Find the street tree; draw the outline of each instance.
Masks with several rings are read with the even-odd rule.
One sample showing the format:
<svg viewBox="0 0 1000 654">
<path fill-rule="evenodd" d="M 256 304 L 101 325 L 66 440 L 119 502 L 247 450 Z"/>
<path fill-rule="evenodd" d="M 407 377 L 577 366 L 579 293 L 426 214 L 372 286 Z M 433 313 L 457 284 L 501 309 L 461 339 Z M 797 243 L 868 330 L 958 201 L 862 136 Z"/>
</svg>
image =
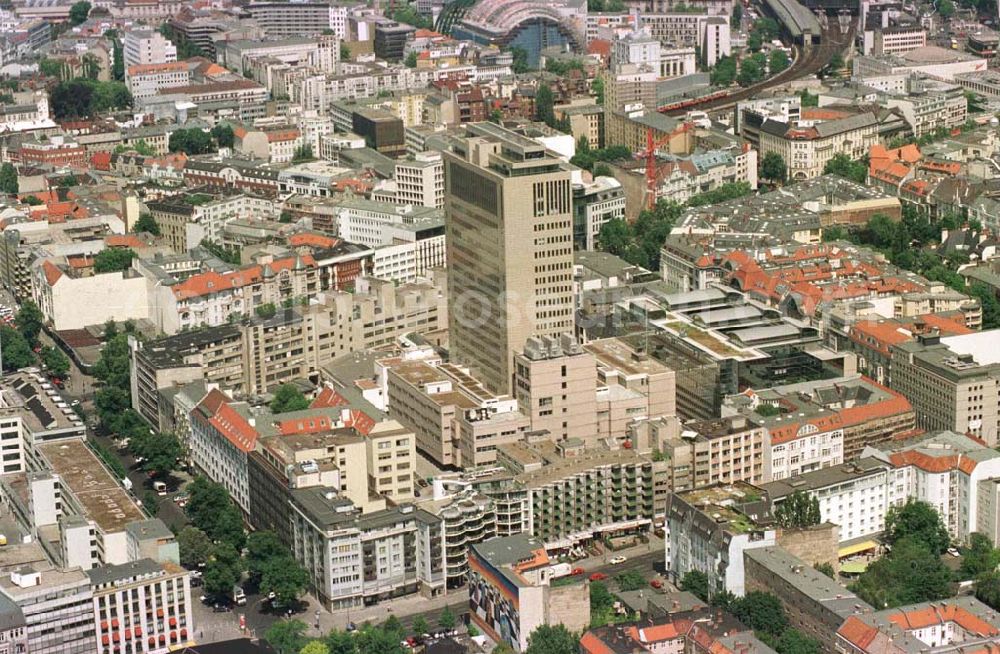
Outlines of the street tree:
<svg viewBox="0 0 1000 654">
<path fill-rule="evenodd" d="M 33 353 L 30 346 L 21 333 L 4 324 L 0 329 L 0 351 L 2 351 L 2 365 L 5 372 L 15 371 L 32 365 L 34 360 Z"/>
<path fill-rule="evenodd" d="M 325 640 L 329 654 L 357 654 L 357 647 L 353 635 L 349 632 L 334 629 L 326 635 Z"/>
<path fill-rule="evenodd" d="M 254 585 L 259 584 L 265 568 L 272 559 L 286 557 L 289 553 L 275 532 L 266 530 L 264 531 L 255 531 L 248 536 L 246 542 L 246 562 L 250 580 Z"/>
<path fill-rule="evenodd" d="M 38 344 L 38 337 L 44 322 L 44 316 L 36 303 L 29 299 L 24 301 L 15 317 L 14 323 L 16 327 L 30 345 L 34 346 Z"/>
<path fill-rule="evenodd" d="M 183 449 L 177 436 L 170 432 L 149 435 L 147 430 L 145 436 L 137 441 L 133 438 L 133 442 L 139 443 L 138 450 L 133 450 L 145 459 L 142 465 L 144 471 L 150 473 L 155 477 L 165 477 L 177 469 L 179 460 L 183 453 Z"/>
<path fill-rule="evenodd" d="M 237 550 L 229 544 L 220 544 L 213 549 L 213 553 L 206 565 L 203 575 L 204 588 L 207 595 L 217 599 L 226 598 L 232 591 L 234 586 L 240 582 L 242 575 L 242 561 Z"/>
<path fill-rule="evenodd" d="M 358 654 L 405 654 L 408 650 L 401 645 L 396 633 L 384 630 L 380 627 L 367 625 L 357 632 L 356 638 Z"/>
<path fill-rule="evenodd" d="M 274 593 L 273 605 L 279 607 L 291 607 L 296 605 L 300 596 L 305 592 L 309 582 L 308 572 L 297 563 L 291 555 L 287 554 L 283 557 L 272 557 L 265 564 L 261 573 L 260 588 L 261 593 L 268 596 Z"/>
<path fill-rule="evenodd" d="M 323 641 L 318 640 L 314 640 L 309 642 L 300 650 L 299 654 L 331 654 L 331 653 L 328 647 Z"/>
<path fill-rule="evenodd" d="M 418 615 L 412 622 L 412 627 L 415 634 L 421 635 L 427 633 L 429 633 L 430 627 L 426 619 L 422 615 Z"/>
<path fill-rule="evenodd" d="M 187 526 L 178 533 L 177 539 L 181 564 L 190 569 L 196 568 L 206 563 L 211 556 L 213 547 L 211 542 L 204 532 L 194 526 Z"/>
<path fill-rule="evenodd" d="M 454 614 L 448 606 L 445 606 L 438 618 L 438 624 L 440 628 L 449 631 L 455 628 L 456 623 L 456 619 Z"/>
<path fill-rule="evenodd" d="M 525 654 L 576 654 L 579 650 L 579 638 L 571 632 L 562 624 L 548 625 L 543 624 L 534 630 L 528 637 L 528 646 Z"/>
<path fill-rule="evenodd" d="M 233 148 L 235 136 L 232 127 L 226 123 L 219 123 L 211 129 L 210 135 L 215 140 L 218 147 L 222 147 Z"/>
<path fill-rule="evenodd" d="M 308 625 L 304 621 L 296 620 L 277 620 L 266 632 L 263 638 L 280 654 L 295 654 L 301 651 L 308 641 L 305 635 L 308 629 Z"/>
<path fill-rule="evenodd" d="M 70 368 L 70 362 L 68 357 L 58 348 L 46 345 L 41 348 L 40 357 L 42 363 L 49 374 L 58 378 L 65 378 Z"/>
</svg>

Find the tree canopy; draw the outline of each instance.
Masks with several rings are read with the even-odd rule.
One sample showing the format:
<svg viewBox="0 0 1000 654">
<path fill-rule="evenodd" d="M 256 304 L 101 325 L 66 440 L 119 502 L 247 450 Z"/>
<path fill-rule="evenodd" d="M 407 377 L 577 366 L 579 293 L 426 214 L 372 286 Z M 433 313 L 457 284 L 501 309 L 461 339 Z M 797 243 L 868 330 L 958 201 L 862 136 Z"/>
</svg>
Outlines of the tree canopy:
<svg viewBox="0 0 1000 654">
<path fill-rule="evenodd" d="M 69 21 L 71 25 L 76 26 L 86 22 L 92 7 L 91 3 L 84 0 L 75 3 L 70 7 L 69 14 Z"/>
<path fill-rule="evenodd" d="M 941 599 L 951 595 L 949 585 L 951 573 L 941 560 L 939 554 L 915 536 L 908 536 L 895 540 L 889 553 L 871 564 L 850 588 L 867 602 L 877 608 L 891 607 Z"/>
<path fill-rule="evenodd" d="M 911 537 L 924 544 L 935 554 L 941 554 L 946 551 L 950 543 L 950 537 L 946 527 L 937 511 L 928 503 L 911 498 L 901 507 L 890 507 L 886 514 L 885 521 L 885 538 L 890 544 L 894 544 L 901 539 Z"/>
<path fill-rule="evenodd" d="M 94 272 L 100 274 L 100 273 L 119 272 L 126 270 L 131 267 L 132 260 L 137 256 L 134 250 L 130 248 L 119 248 L 106 248 L 98 253 L 94 258 Z"/>
<path fill-rule="evenodd" d="M 143 212 L 140 215 L 133 227 L 133 232 L 138 233 L 148 233 L 155 236 L 159 236 L 161 233 L 160 226 L 151 214 Z"/>
<path fill-rule="evenodd" d="M 780 504 L 775 512 L 775 519 L 783 528 L 802 528 L 819 524 L 821 520 L 818 498 L 800 490 L 792 493 Z"/>
<path fill-rule="evenodd" d="M 265 632 L 264 639 L 280 654 L 297 654 L 303 649 L 308 641 L 305 635 L 309 626 L 301 620 L 294 619 L 292 620 L 278 620 Z"/>
<path fill-rule="evenodd" d="M 686 573 L 682 578 L 680 584 L 680 589 L 689 592 L 693 594 L 703 601 L 708 601 L 709 591 L 708 579 L 704 572 L 692 570 Z"/>
<path fill-rule="evenodd" d="M 0 193 L 11 195 L 16 195 L 19 191 L 18 173 L 12 163 L 7 162 L 0 165 Z"/>
<path fill-rule="evenodd" d="M 834 174 L 861 184 L 865 183 L 867 179 L 868 166 L 865 161 L 854 161 L 850 157 L 843 153 L 838 153 L 828 161 L 823 170 L 824 174 Z"/>
<path fill-rule="evenodd" d="M 287 412 L 303 410 L 309 407 L 309 401 L 304 395 L 294 384 L 283 384 L 276 392 L 270 404 L 270 408 L 273 413 L 278 414 Z"/>
<path fill-rule="evenodd" d="M 528 637 L 528 646 L 525 654 L 576 654 L 579 650 L 579 637 L 571 632 L 564 625 L 559 624 L 555 625 L 542 625 L 536 628 Z"/>
<path fill-rule="evenodd" d="M 769 152 L 763 156 L 760 165 L 760 173 L 762 177 L 773 182 L 784 183 L 787 179 L 787 167 L 786 163 L 781 155 L 775 152 Z"/>
<path fill-rule="evenodd" d="M 170 152 L 183 152 L 188 155 L 195 155 L 208 153 L 217 151 L 211 135 L 200 128 L 178 129 L 169 135 L 168 148 Z"/>
<path fill-rule="evenodd" d="M 207 563 L 212 554 L 213 545 L 205 533 L 201 530 L 192 526 L 187 526 L 177 534 L 177 539 L 181 564 L 188 568 L 195 568 Z"/>
<path fill-rule="evenodd" d="M 58 119 L 87 118 L 97 114 L 109 111 L 130 109 L 132 105 L 132 97 L 124 83 L 116 81 L 102 82 L 87 78 L 77 78 L 58 83 L 50 92 L 50 104 L 54 117 Z"/>
<path fill-rule="evenodd" d="M 664 242 L 682 212 L 682 207 L 674 202 L 661 199 L 656 204 L 653 210 L 642 210 L 635 222 L 630 224 L 620 219 L 612 219 L 603 225 L 598 236 L 600 249 L 620 257 L 632 264 L 651 270 L 659 270 L 659 254 Z"/>
</svg>

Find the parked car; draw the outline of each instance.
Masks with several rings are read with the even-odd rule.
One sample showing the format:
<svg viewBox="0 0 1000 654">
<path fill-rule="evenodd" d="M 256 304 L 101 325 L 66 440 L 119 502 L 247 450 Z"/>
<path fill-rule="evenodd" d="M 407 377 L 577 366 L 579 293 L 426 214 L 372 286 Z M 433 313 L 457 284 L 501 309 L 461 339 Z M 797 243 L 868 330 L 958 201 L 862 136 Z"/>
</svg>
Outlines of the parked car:
<svg viewBox="0 0 1000 654">
<path fill-rule="evenodd" d="M 613 557 L 608 562 L 613 565 L 618 565 L 623 563 L 627 561 L 627 557 L 622 555 L 617 556 Z"/>
<path fill-rule="evenodd" d="M 576 567 L 571 571 L 571 575 L 576 576 L 584 574 L 585 570 L 581 567 Z"/>
<path fill-rule="evenodd" d="M 663 582 L 659 579 L 654 579 L 650 581 L 650 586 L 655 589 L 661 589 L 663 586 Z"/>
<path fill-rule="evenodd" d="M 947 553 L 954 557 L 959 557 L 961 556 L 960 552 L 957 548 L 951 547 L 947 549 Z"/>
<path fill-rule="evenodd" d="M 589 580 L 593 582 L 606 580 L 608 577 L 608 575 L 600 572 L 595 572 L 590 575 Z"/>
</svg>

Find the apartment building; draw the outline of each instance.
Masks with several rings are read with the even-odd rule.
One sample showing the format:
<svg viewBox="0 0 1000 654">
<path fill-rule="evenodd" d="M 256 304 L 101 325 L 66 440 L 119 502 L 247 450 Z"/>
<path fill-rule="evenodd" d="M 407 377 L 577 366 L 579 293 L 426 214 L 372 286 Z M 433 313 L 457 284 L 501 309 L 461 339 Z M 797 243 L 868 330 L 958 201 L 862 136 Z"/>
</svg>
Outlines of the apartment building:
<svg viewBox="0 0 1000 654">
<path fill-rule="evenodd" d="M 677 429 L 665 429 L 665 437 L 659 438 L 653 435 L 651 440 L 669 463 L 672 477 L 670 488 L 676 492 L 720 483 L 729 484 L 740 480 L 757 485 L 765 480 L 765 461 L 770 445 L 768 433 L 764 427 L 754 424 L 742 416 L 731 416 L 715 420 L 699 420 L 686 422 Z"/>
<path fill-rule="evenodd" d="M 434 498 L 416 503 L 418 507 L 437 517 L 441 521 L 444 541 L 443 552 L 446 590 L 466 585 L 469 570 L 468 561 L 468 550 L 471 545 L 489 540 L 497 536 L 496 517 L 496 509 L 493 500 L 473 490 L 466 490 L 438 499 Z"/>
<path fill-rule="evenodd" d="M 989 522 L 994 501 L 990 492 L 995 479 L 1000 478 L 1000 455 L 967 436 L 944 430 L 867 447 L 858 460 L 803 474 L 796 478 L 762 485 L 776 507 L 797 491 L 805 492 L 819 500 L 821 519 L 839 526 L 842 556 L 877 548 L 876 538 L 883 532 L 885 515 L 890 508 L 901 505 L 911 498 L 929 503 L 939 512 L 953 539 L 962 543 L 983 523 Z"/>
<path fill-rule="evenodd" d="M 864 112 L 828 121 L 793 124 L 772 119 L 765 120 L 760 129 L 760 154 L 761 158 L 772 152 L 781 156 L 787 165 L 789 180 L 794 181 L 809 179 L 822 175 L 826 163 L 837 154 L 844 154 L 853 159 L 861 159 L 879 141 L 877 117 L 872 113 Z"/>
<path fill-rule="evenodd" d="M 998 442 L 998 406 L 1000 402 L 1000 370 L 991 341 L 997 334 L 996 330 L 944 337 L 932 333 L 919 335 L 916 339 L 890 345 L 891 384 L 894 390 L 906 396 L 913 405 L 917 426 L 929 430 L 949 430 L 974 435 L 994 447 Z"/>
<path fill-rule="evenodd" d="M 603 226 L 611 220 L 625 220 L 626 197 L 622 184 L 617 179 L 610 177 L 597 177 L 591 183 L 573 184 L 573 241 L 575 250 L 595 250 L 597 246 L 597 238 Z"/>
<path fill-rule="evenodd" d="M 191 80 L 190 66 L 185 62 L 175 62 L 152 64 L 135 64 L 127 68 L 125 79 L 127 87 L 135 100 L 141 100 L 158 94 L 161 89 L 188 85 Z"/>
<path fill-rule="evenodd" d="M 146 516 L 120 482 L 104 465 L 82 438 L 74 437 L 34 444 L 33 451 L 36 458 L 27 477 L 27 498 L 8 496 L 9 502 L 20 505 L 15 513 L 27 530 L 48 535 L 58 544 L 49 554 L 66 566 L 77 566 L 87 569 L 102 564 L 120 564 L 129 561 L 128 527 L 131 523 L 145 520 Z"/>
<path fill-rule="evenodd" d="M 125 32 L 123 49 L 125 70 L 135 66 L 144 66 L 158 64 L 164 64 L 177 61 L 177 50 L 174 44 L 157 31 L 141 29 L 130 29 Z"/>
<path fill-rule="evenodd" d="M 888 462 L 894 467 L 890 487 L 894 486 L 897 497 L 890 499 L 912 498 L 928 503 L 937 510 L 953 539 L 959 542 L 967 542 L 970 534 L 977 528 L 980 513 L 979 498 L 980 483 L 985 480 L 1000 478 L 1000 453 L 984 445 L 974 437 L 949 431 L 928 433 L 905 440 L 898 440 L 867 448 L 863 454 Z"/>
<path fill-rule="evenodd" d="M 724 415 L 733 409 L 767 430 L 770 447 L 765 454 L 765 481 L 786 479 L 817 469 L 841 463 L 854 457 L 867 446 L 888 440 L 896 434 L 911 430 L 914 425 L 914 409 L 903 394 L 878 385 L 860 375 L 821 381 L 787 385 L 759 391 L 747 390 L 744 394 L 727 398 Z"/>
<path fill-rule="evenodd" d="M 120 272 L 93 274 L 93 259 L 86 256 L 70 258 L 65 257 L 37 259 L 31 264 L 32 297 L 48 323 L 57 330 L 82 329 L 92 325 L 102 324 L 108 320 L 124 321 L 129 320 L 141 320 L 149 318 L 150 304 L 145 281 L 131 269 Z"/>
<path fill-rule="evenodd" d="M 301 36 L 315 36 L 331 31 L 340 39 L 348 39 L 347 27 L 348 7 L 328 2 L 306 2 L 291 4 L 276 2 L 255 2 L 248 5 L 247 9 L 269 38 L 283 38 Z"/>
<path fill-rule="evenodd" d="M 188 455 L 195 468 L 210 479 L 223 485 L 235 503 L 242 511 L 245 516 L 249 514 L 249 487 L 247 469 L 247 455 L 255 449 L 258 434 L 251 422 L 249 407 L 246 403 L 233 402 L 222 390 L 215 389 L 208 393 L 191 413 Z"/>
<path fill-rule="evenodd" d="M 442 364 L 423 361 L 401 361 L 388 364 L 386 394 L 389 414 L 414 430 L 418 449 L 441 465 L 468 467 L 473 465 L 462 457 L 463 451 L 480 452 L 473 460 L 480 459 L 487 453 L 479 447 L 495 447 L 502 442 L 516 440 L 530 425 L 528 418 L 519 412 L 517 403 L 509 397 L 490 394 L 467 370 L 452 364 Z M 490 433 L 477 434 L 475 417 L 482 413 L 485 417 L 491 413 L 510 416 L 509 424 L 513 432 L 499 441 Z M 467 437 L 481 436 L 491 440 L 479 445 L 475 441 L 462 445 L 462 423 Z M 471 425 L 467 415 L 474 417 Z"/>
<path fill-rule="evenodd" d="M 279 211 L 270 199 L 240 193 L 234 195 L 209 193 L 192 189 L 193 192 L 146 203 L 147 207 L 160 229 L 162 239 L 178 254 L 186 254 L 189 250 L 198 246 L 202 240 L 209 240 L 217 243 L 221 242 L 223 226 L 234 219 L 252 217 L 277 219 Z"/>
<path fill-rule="evenodd" d="M 714 608 L 697 604 L 689 610 L 672 610 L 665 615 L 646 618 L 641 622 L 612 624 L 591 629 L 582 634 L 580 645 L 580 654 L 602 654 L 622 647 L 633 654 L 667 651 L 672 652 L 690 652 L 694 654 L 739 654 L 743 652 L 758 654 L 773 654 L 774 650 L 759 640 L 752 631 L 727 612 L 720 612 Z M 672 608 L 676 608 L 678 602 L 674 602 Z"/>
<path fill-rule="evenodd" d="M 540 435 L 502 446 L 498 451 L 497 462 L 513 474 L 513 484 L 528 489 L 529 514 L 528 533 L 549 543 L 560 543 L 556 547 L 571 548 L 604 536 L 611 538 L 626 537 L 648 530 L 666 498 L 666 464 L 652 460 L 629 449 L 585 448 L 583 440 L 572 438 L 555 443 Z"/>
<path fill-rule="evenodd" d="M 531 337 L 526 341 L 523 352 L 514 355 L 514 391 L 520 410 L 530 419 L 532 431 L 545 431 L 552 440 L 559 441 L 572 437 L 594 443 L 599 435 L 595 405 L 597 386 L 597 364 L 593 355 L 584 351 L 569 333 L 556 337 Z"/>
<path fill-rule="evenodd" d="M 968 118 L 968 104 L 963 86 L 931 79 L 912 76 L 907 78 L 906 89 L 903 94 L 891 96 L 880 102 L 886 107 L 898 109 L 902 114 L 914 135 L 918 137 L 930 134 L 940 129 L 952 129 L 964 125 Z"/>
<path fill-rule="evenodd" d="M 401 205 L 409 205 L 438 208 L 444 208 L 444 164 L 440 153 L 435 151 L 417 152 L 409 158 L 396 161 L 393 178 L 373 190 L 372 198 L 379 201 Z"/>
<path fill-rule="evenodd" d="M 832 654 L 839 651 L 834 646 L 837 632 L 849 616 L 870 613 L 873 609 L 865 602 L 831 578 L 781 547 L 765 547 L 746 550 L 744 556 L 746 591 L 769 593 L 778 598 L 789 620 L 789 627 L 820 643 L 823 653 Z"/>
<path fill-rule="evenodd" d="M 883 532 L 885 514 L 889 508 L 905 501 L 905 495 L 892 487 L 893 467 L 887 462 L 872 456 L 866 456 L 844 463 L 802 474 L 792 479 L 775 481 L 761 485 L 773 502 L 775 509 L 796 492 L 806 493 L 819 502 L 821 522 L 836 524 L 839 528 L 839 539 L 844 546 L 841 551 L 842 556 L 876 549 L 877 543 L 874 539 Z"/>
<path fill-rule="evenodd" d="M 93 613 L 96 630 L 95 636 L 100 645 L 99 652 L 120 643 L 134 654 L 159 654 L 174 650 L 194 640 L 195 636 L 189 575 L 188 571 L 175 564 L 161 564 L 147 558 L 119 565 L 105 566 L 86 571 L 93 593 Z"/>
<path fill-rule="evenodd" d="M 6 375 L 0 391 L 0 454 L 3 474 L 22 473 L 28 471 L 31 444 L 71 437 L 85 437 L 85 427 L 82 421 L 49 381 L 37 373 L 22 371 Z"/>
<path fill-rule="evenodd" d="M 149 342 L 136 342 L 133 352 L 133 405 L 155 425 L 173 412 L 160 393 L 163 389 L 201 379 L 216 383 L 238 394 L 264 393 L 282 383 L 314 374 L 325 364 L 342 355 L 393 344 L 399 338 L 413 331 L 432 332 L 444 329 L 448 317 L 439 290 L 430 284 L 400 285 L 376 281 L 355 293 L 339 292 L 321 294 L 309 307 L 295 306 L 281 310 L 272 318 L 254 317 L 237 324 L 198 329 Z M 271 351 L 284 351 L 285 357 L 271 357 Z"/>
<path fill-rule="evenodd" d="M 668 495 L 666 507 L 666 545 L 665 560 L 667 574 L 677 583 L 690 571 L 700 571 L 707 576 L 710 596 L 725 590 L 741 597 L 746 593 L 744 558 L 745 550 L 776 545 L 776 533 L 771 523 L 771 502 L 758 488 L 742 481 L 728 485 L 717 485 Z"/>
<path fill-rule="evenodd" d="M 149 292 L 153 320 L 164 333 L 171 334 L 194 328 L 220 326 L 234 322 L 237 318 L 248 317 L 267 309 L 311 299 L 318 294 L 320 273 L 313 257 L 309 255 L 300 256 L 291 254 L 285 257 L 264 256 L 262 261 L 223 272 L 217 272 L 195 261 L 195 267 L 174 271 L 170 265 L 158 265 L 156 260 L 138 262 L 135 267 L 145 279 Z"/>
<path fill-rule="evenodd" d="M 90 654 L 100 650 L 95 637 L 95 622 L 93 606 L 93 594 L 89 577 L 80 568 L 57 569 L 42 560 L 0 576 L 0 593 L 18 607 L 24 618 L 28 652 L 42 654 Z"/>
<path fill-rule="evenodd" d="M 19 607 L 5 595 L 0 592 L 0 619 L 3 623 L 0 627 L 0 654 L 22 654 L 28 651 L 27 626 L 23 613 Z"/>
<path fill-rule="evenodd" d="M 927 43 L 927 33 L 923 26 L 915 25 L 907 26 L 890 26 L 874 31 L 873 51 L 864 54 L 885 55 L 902 54 L 915 49 L 925 47 Z"/>
<path fill-rule="evenodd" d="M 443 593 L 445 578 L 441 521 L 430 514 L 407 503 L 363 515 L 334 489 L 316 487 L 293 490 L 291 504 L 293 553 L 296 559 L 311 574 L 311 583 L 320 601 L 330 610 L 364 606 L 382 600 L 418 592 L 428 597 Z"/>
<path fill-rule="evenodd" d="M 488 388 L 495 392 L 510 392 L 513 356 L 531 335 L 556 335 L 572 330 L 572 247 L 573 233 L 570 170 L 536 141 L 488 122 L 466 125 L 468 138 L 460 139 L 446 155 L 446 221 L 449 271 L 450 349 L 454 361 L 470 365 Z"/>
<path fill-rule="evenodd" d="M 558 586 L 551 584 L 550 561 L 542 541 L 523 535 L 494 539 L 471 546 L 469 553 L 469 581 L 470 619 L 496 642 L 507 644 L 519 653 L 526 650 L 529 635 L 540 626 L 562 624 L 574 633 L 586 628 L 590 621 L 590 607 L 588 595 L 582 582 Z"/>
<path fill-rule="evenodd" d="M 838 630 L 833 646 L 835 651 L 850 654 L 904 654 L 908 651 L 932 649 L 939 654 L 957 654 L 977 649 L 988 650 L 995 645 L 1000 634 L 1000 622 L 995 611 L 973 597 L 967 595 L 934 602 L 923 603 L 849 616 Z"/>
</svg>

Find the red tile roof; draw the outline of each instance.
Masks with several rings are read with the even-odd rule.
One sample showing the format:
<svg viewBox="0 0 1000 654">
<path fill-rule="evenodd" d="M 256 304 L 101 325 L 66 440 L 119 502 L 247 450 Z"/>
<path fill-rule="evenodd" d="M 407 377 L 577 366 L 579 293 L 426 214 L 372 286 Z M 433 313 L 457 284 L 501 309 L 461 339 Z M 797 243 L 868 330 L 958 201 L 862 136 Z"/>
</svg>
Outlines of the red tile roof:
<svg viewBox="0 0 1000 654">
<path fill-rule="evenodd" d="M 207 421 L 235 447 L 245 453 L 252 451 L 255 447 L 258 436 L 257 432 L 244 417 L 229 404 L 229 399 L 219 389 L 214 389 L 204 398 L 200 404 L 209 414 Z"/>
<path fill-rule="evenodd" d="M 261 282 L 263 278 L 264 265 L 253 265 L 232 272 L 220 273 L 209 271 L 190 277 L 186 280 L 172 287 L 176 300 L 183 300 L 222 292 Z M 296 264 L 297 257 L 289 257 L 284 259 L 276 260 L 268 264 L 274 273 L 293 268 Z M 305 255 L 300 258 L 306 267 L 313 268 L 317 265 L 311 255 Z"/>
<path fill-rule="evenodd" d="M 42 264 L 43 271 L 45 275 L 46 281 L 50 287 L 55 285 L 63 275 L 62 271 L 52 263 L 46 260 Z"/>
<path fill-rule="evenodd" d="M 321 248 L 332 248 L 338 244 L 340 240 L 336 238 L 320 234 L 312 233 L 298 233 L 290 236 L 287 241 L 289 245 L 294 247 L 305 246 L 309 246 Z"/>
<path fill-rule="evenodd" d="M 128 67 L 128 75 L 132 76 L 145 74 L 163 72 L 185 72 L 188 68 L 188 64 L 184 61 L 150 64 L 137 64 Z"/>
</svg>

